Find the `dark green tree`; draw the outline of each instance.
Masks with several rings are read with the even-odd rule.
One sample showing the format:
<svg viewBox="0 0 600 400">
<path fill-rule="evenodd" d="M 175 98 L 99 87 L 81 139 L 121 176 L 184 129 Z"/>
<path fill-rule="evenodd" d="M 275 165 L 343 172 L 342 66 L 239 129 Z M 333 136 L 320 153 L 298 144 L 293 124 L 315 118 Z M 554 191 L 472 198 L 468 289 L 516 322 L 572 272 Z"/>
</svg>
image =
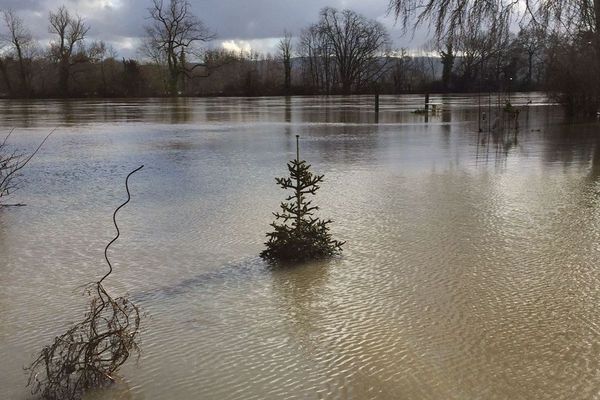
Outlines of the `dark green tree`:
<svg viewBox="0 0 600 400">
<path fill-rule="evenodd" d="M 319 219 L 313 215 L 320 207 L 312 205 L 312 201 L 307 199 L 307 195 L 315 195 L 324 179 L 324 175 L 314 175 L 310 170 L 310 165 L 304 160 L 300 160 L 299 155 L 298 135 L 296 135 L 297 143 L 297 157 L 287 164 L 290 175 L 289 177 L 276 178 L 277 184 L 283 189 L 292 189 L 293 193 L 280 206 L 282 211 L 273 213 L 276 219 L 271 225 L 275 230 L 266 234 L 269 240 L 265 243 L 267 247 L 260 255 L 266 259 L 280 261 L 303 261 L 329 257 L 341 253 L 343 242 L 334 240 L 329 232 L 329 225 L 333 221 Z"/>
</svg>

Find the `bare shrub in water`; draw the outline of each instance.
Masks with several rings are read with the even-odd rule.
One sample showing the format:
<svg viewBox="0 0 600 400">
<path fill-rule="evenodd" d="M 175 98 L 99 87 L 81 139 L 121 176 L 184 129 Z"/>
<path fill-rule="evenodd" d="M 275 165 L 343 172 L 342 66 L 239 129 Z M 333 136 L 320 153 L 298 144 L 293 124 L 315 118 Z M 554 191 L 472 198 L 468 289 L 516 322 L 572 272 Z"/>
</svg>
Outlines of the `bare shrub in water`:
<svg viewBox="0 0 600 400">
<path fill-rule="evenodd" d="M 80 399 L 86 390 L 104 386 L 114 382 L 114 374 L 127 360 L 132 352 L 139 354 L 139 341 L 140 313 L 138 307 L 126 297 L 111 298 L 101 283 L 112 273 L 112 266 L 108 258 L 107 249 L 119 238 L 120 233 L 116 220 L 116 213 L 131 200 L 127 179 L 134 173 L 140 170 L 143 166 L 130 173 L 126 179 L 127 200 L 114 211 L 113 220 L 118 235 L 105 247 L 105 257 L 110 270 L 99 281 L 88 286 L 87 293 L 91 298 L 88 311 L 83 320 L 55 339 L 51 345 L 46 346 L 28 369 L 30 373 L 28 385 L 32 387 L 32 392 L 50 400 L 71 400 Z"/>
<path fill-rule="evenodd" d="M 299 160 L 298 140 L 299 136 L 297 134 L 297 158 L 287 163 L 290 177 L 276 178 L 276 181 L 282 189 L 293 189 L 294 193 L 281 203 L 282 212 L 273 213 L 277 220 L 271 224 L 275 231 L 266 234 L 269 239 L 266 243 L 267 248 L 259 255 L 266 259 L 281 261 L 302 261 L 329 257 L 341 253 L 344 242 L 333 240 L 329 230 L 329 225 L 333 221 L 320 219 L 313 216 L 319 207 L 313 206 L 311 201 L 306 199 L 306 195 L 315 195 L 320 186 L 318 185 L 324 180 L 324 175 L 315 175 L 310 172 L 310 165 L 304 160 Z M 281 219 L 282 223 L 276 221 Z"/>
<path fill-rule="evenodd" d="M 8 144 L 8 140 L 14 131 L 13 128 L 5 137 L 0 144 L 0 208 L 2 205 L 2 199 L 18 189 L 20 182 L 19 180 L 20 172 L 31 160 L 36 155 L 48 138 L 54 131 L 54 130 L 50 132 L 30 155 L 23 154 L 16 150 L 10 150 Z"/>
</svg>

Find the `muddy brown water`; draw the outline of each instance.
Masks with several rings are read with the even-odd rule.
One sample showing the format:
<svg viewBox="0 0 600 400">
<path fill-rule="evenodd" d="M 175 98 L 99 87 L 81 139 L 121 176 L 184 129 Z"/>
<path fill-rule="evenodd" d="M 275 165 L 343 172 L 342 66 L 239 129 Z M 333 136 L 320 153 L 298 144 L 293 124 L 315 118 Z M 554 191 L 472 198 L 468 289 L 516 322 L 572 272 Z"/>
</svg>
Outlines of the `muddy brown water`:
<svg viewBox="0 0 600 400">
<path fill-rule="evenodd" d="M 1 101 L 0 120 L 5 130 L 16 127 L 10 144 L 27 152 L 53 127 L 58 130 L 24 172 L 22 189 L 10 196 L 10 202 L 25 202 L 26 207 L 0 209 L 0 399 L 27 399 L 25 367 L 37 352 L 85 312 L 86 300 L 78 287 L 105 274 L 103 247 L 113 237 L 112 210 L 126 198 L 122 182 L 129 171 L 144 163 L 146 168 L 131 178 L 132 202 L 118 215 L 123 235 L 110 251 L 116 270 L 104 284 L 115 296 L 127 293 L 148 315 L 142 326 L 143 353 L 138 363 L 129 362 L 120 370 L 121 383 L 110 390 L 89 394 L 92 399 L 587 399 L 600 397 L 600 125 L 595 121 L 573 123 L 563 119 L 560 109 L 537 94 L 512 94 L 512 101 L 521 108 L 518 130 L 486 132 L 497 116 L 488 112 L 488 96 L 431 96 L 439 111 L 426 118 L 411 111 L 422 106 L 423 96 L 382 96 L 380 116 L 373 114 L 373 97 L 139 100 L 135 101 Z M 347 241 L 343 257 L 283 270 L 270 270 L 259 257 L 272 216 L 284 196 L 272 178 L 286 174 L 285 162 L 295 155 L 295 134 L 301 135 L 301 155 L 327 178 L 316 199 L 323 216 L 332 218 L 335 238 Z M 480 111 L 487 114 L 478 133 Z"/>
</svg>

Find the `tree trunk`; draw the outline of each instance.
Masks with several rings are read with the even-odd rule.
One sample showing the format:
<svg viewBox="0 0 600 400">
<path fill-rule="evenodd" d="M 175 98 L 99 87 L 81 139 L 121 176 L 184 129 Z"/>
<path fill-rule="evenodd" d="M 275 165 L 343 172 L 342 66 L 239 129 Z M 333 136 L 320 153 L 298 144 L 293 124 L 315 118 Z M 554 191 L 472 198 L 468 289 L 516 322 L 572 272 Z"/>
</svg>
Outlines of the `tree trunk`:
<svg viewBox="0 0 600 400">
<path fill-rule="evenodd" d="M 63 97 L 67 97 L 69 94 L 69 68 L 70 68 L 68 59 L 62 59 L 59 65 L 59 92 Z"/>
<path fill-rule="evenodd" d="M 285 76 L 284 87 L 285 93 L 287 96 L 290 92 L 291 86 L 291 63 L 289 59 L 284 61 L 284 72 Z"/>
<path fill-rule="evenodd" d="M 21 48 L 18 45 L 16 46 L 19 65 L 20 78 L 21 82 L 21 94 L 25 97 L 29 97 L 30 93 L 28 75 L 25 64 L 25 59 L 24 61 Z"/>
<path fill-rule="evenodd" d="M 528 55 L 528 64 L 527 83 L 527 87 L 530 91 L 531 90 L 532 82 L 533 62 L 533 53 L 530 52 Z"/>
<path fill-rule="evenodd" d="M 173 96 L 177 96 L 178 94 L 178 76 L 177 71 L 173 67 L 169 72 L 169 95 Z"/>
<path fill-rule="evenodd" d="M 5 64 L 4 60 L 0 59 L 0 71 L 5 82 L 5 84 L 10 96 L 12 97 L 13 93 L 13 91 L 10 79 L 8 72 L 6 62 Z"/>
<path fill-rule="evenodd" d="M 350 79 L 348 78 L 343 78 L 342 83 L 342 94 L 347 95 L 351 93 L 351 89 L 352 83 Z"/>
</svg>

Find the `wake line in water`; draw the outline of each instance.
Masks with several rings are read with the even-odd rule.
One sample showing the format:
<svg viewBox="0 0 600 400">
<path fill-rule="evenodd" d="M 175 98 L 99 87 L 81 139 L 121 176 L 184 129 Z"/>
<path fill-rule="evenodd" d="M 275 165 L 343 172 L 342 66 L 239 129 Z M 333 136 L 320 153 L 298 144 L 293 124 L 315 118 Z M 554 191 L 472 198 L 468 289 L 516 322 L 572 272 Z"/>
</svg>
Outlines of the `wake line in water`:
<svg viewBox="0 0 600 400">
<path fill-rule="evenodd" d="M 226 264 L 213 271 L 206 272 L 183 280 L 173 284 L 163 286 L 133 295 L 131 299 L 136 302 L 149 302 L 176 297 L 193 291 L 199 288 L 217 284 L 222 284 L 233 281 L 240 281 L 267 275 L 268 268 L 263 260 L 259 257 L 252 257 L 235 262 Z"/>
</svg>

